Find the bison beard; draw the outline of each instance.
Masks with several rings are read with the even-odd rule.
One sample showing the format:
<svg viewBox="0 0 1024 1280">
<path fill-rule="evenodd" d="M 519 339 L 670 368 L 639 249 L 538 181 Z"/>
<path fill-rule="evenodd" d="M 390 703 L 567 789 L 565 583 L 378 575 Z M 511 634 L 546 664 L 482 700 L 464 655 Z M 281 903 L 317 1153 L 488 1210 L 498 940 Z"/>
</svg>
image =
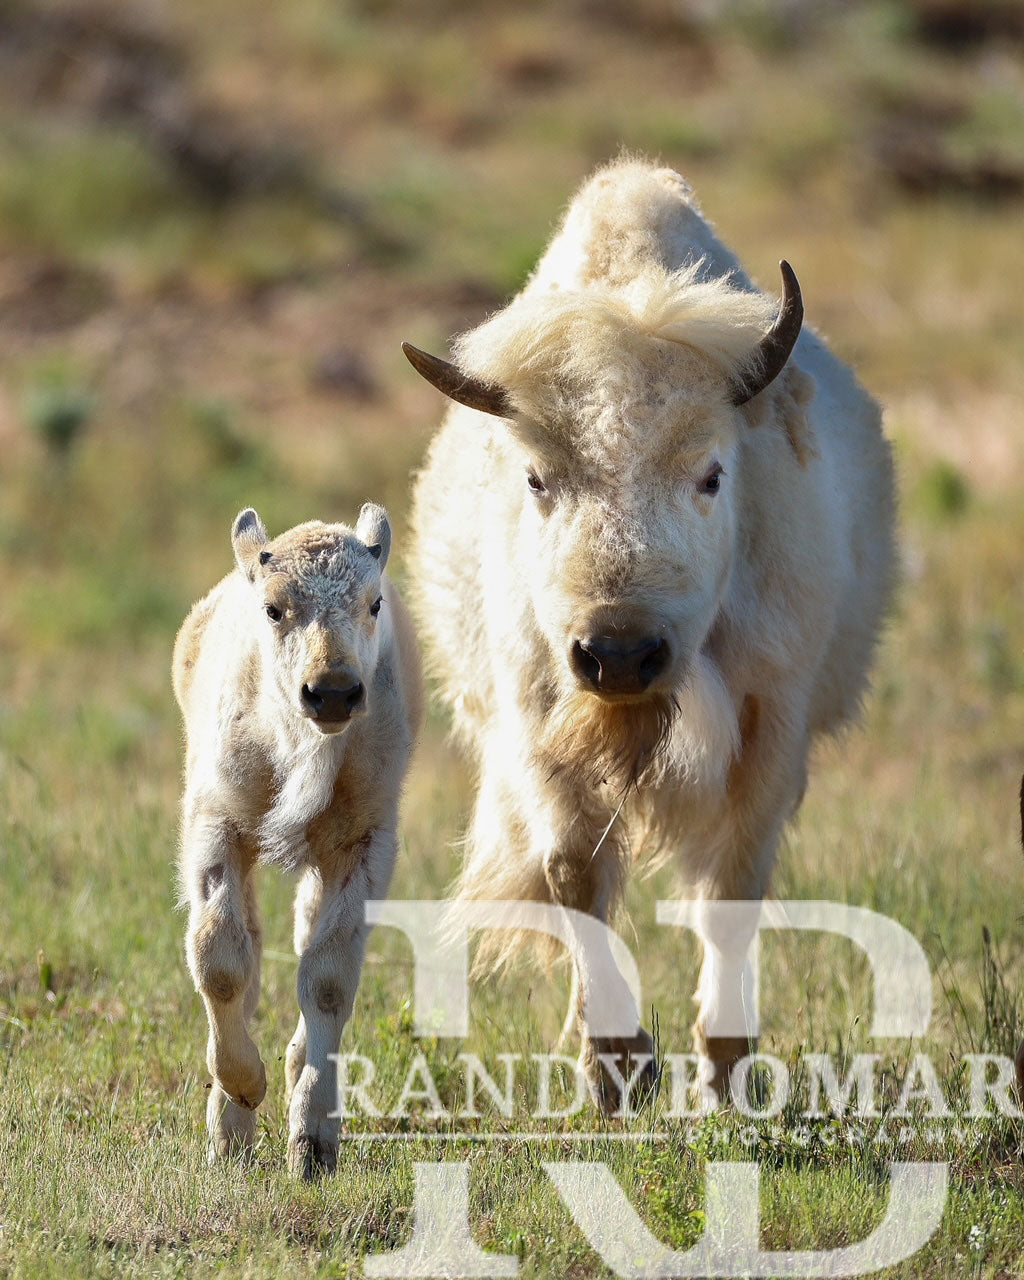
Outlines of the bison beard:
<svg viewBox="0 0 1024 1280">
<path fill-rule="evenodd" d="M 538 749 L 551 763 L 550 776 L 561 775 L 583 785 L 595 787 L 604 782 L 620 795 L 641 783 L 666 747 L 679 706 L 672 695 L 653 695 L 638 702 L 608 702 L 582 690 L 572 690 L 564 695 L 548 712 Z"/>
</svg>

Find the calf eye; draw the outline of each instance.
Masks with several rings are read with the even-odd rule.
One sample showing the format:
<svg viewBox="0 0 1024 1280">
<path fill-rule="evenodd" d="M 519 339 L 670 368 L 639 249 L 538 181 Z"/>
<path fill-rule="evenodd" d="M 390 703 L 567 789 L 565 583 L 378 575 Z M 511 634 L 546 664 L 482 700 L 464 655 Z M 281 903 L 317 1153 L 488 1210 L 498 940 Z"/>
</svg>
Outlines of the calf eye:
<svg viewBox="0 0 1024 1280">
<path fill-rule="evenodd" d="M 529 489 L 536 495 L 542 495 L 546 493 L 547 489 L 544 483 L 533 469 L 527 470 L 527 480 Z"/>
<path fill-rule="evenodd" d="M 382 598 L 378 597 L 370 607 L 369 611 L 372 617 L 375 617 L 379 614 L 382 602 Z"/>
<path fill-rule="evenodd" d="M 283 615 L 281 610 L 272 604 L 267 604 L 265 607 L 265 611 L 267 616 L 271 621 L 276 623 L 280 621 Z"/>
<path fill-rule="evenodd" d="M 719 492 L 721 485 L 721 479 L 724 474 L 722 467 L 716 462 L 698 486 L 698 491 L 705 494 L 713 495 Z"/>
</svg>

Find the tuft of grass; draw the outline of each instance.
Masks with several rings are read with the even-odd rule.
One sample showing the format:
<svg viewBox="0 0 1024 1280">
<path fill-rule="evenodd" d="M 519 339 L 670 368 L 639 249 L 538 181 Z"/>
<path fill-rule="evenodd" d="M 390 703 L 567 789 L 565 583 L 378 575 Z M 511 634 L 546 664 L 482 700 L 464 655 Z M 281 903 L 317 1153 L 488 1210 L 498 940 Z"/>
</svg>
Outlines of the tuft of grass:
<svg viewBox="0 0 1024 1280">
<path fill-rule="evenodd" d="M 52 369 L 43 372 L 35 378 L 25 394 L 23 412 L 29 427 L 53 456 L 66 457 L 80 437 L 96 408 L 96 396 L 81 383 L 63 370 Z"/>
<path fill-rule="evenodd" d="M 989 620 L 978 629 L 974 637 L 974 651 L 978 668 L 984 682 L 995 696 L 1006 696 L 1024 687 L 1024 663 L 1021 659 L 1019 646 L 1012 640 L 1005 627 L 997 621 Z"/>
<path fill-rule="evenodd" d="M 960 517 L 967 510 L 970 500 L 970 492 L 966 479 L 958 468 L 946 461 L 940 460 L 929 465 L 918 480 L 915 494 L 916 504 L 926 517 L 937 522 L 947 522 Z"/>
<path fill-rule="evenodd" d="M 261 460 L 260 451 L 253 442 L 245 438 L 237 428 L 234 411 L 228 403 L 221 399 L 201 398 L 192 403 L 191 416 L 198 434 L 207 448 L 215 465 L 225 468 L 234 468 L 251 466 Z"/>
</svg>

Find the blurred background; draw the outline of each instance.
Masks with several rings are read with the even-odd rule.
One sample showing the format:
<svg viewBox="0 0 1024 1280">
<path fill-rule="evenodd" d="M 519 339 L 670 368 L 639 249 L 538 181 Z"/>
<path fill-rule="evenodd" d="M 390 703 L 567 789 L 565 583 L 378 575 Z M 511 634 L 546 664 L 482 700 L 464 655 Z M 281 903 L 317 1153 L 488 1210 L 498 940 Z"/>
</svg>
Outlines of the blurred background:
<svg viewBox="0 0 1024 1280">
<path fill-rule="evenodd" d="M 922 940 L 937 971 L 936 1037 L 950 1054 L 1016 1045 L 1023 947 L 1024 877 L 1016 796 L 1024 752 L 1024 343 L 1024 9 L 1019 0 L 324 0 L 1 0 L 0 10 L 0 1072 L 90 1140 L 96 1161 L 80 1163 L 81 1213 L 66 1230 L 137 1242 L 167 1208 L 139 1199 L 133 1224 L 111 1227 L 87 1183 L 99 1173 L 123 1071 L 130 1069 L 135 1110 L 124 1149 L 184 1122 L 199 1154 L 202 1017 L 181 963 L 182 918 L 173 912 L 180 743 L 168 676 L 173 633 L 191 602 L 231 567 L 228 527 L 241 505 L 256 504 L 273 533 L 310 516 L 351 520 L 364 498 L 385 501 L 396 520 L 396 573 L 401 581 L 410 478 L 444 405 L 400 355 L 402 338 L 443 354 L 449 337 L 493 311 L 523 282 L 571 193 L 594 166 L 629 148 L 679 169 L 756 280 L 775 292 L 779 257 L 793 261 L 809 316 L 883 404 L 901 475 L 903 578 L 862 729 L 820 752 L 803 817 L 788 839 L 775 888 L 780 895 L 848 899 L 895 915 Z M 433 711 L 410 783 L 396 893 L 441 893 L 453 874 L 470 784 Z M 853 1026 L 858 1002 L 806 942 L 789 945 L 791 983 L 773 990 L 774 1030 L 783 1046 L 811 1033 L 815 992 L 834 1002 L 815 1030 Z M 353 1036 L 399 1034 L 409 958 L 376 934 Z M 285 882 L 269 879 L 266 1037 L 284 1038 L 294 1001 Z M 30 1217 L 51 1222 L 44 1168 L 64 1139 L 46 1128 L 17 1150 Z M 653 990 L 675 990 L 696 961 L 681 939 L 647 949 Z M 661 1013 L 666 1045 L 685 1048 L 691 1007 L 675 998 Z M 652 890 L 637 883 L 633 898 L 641 951 L 652 938 Z"/>
<path fill-rule="evenodd" d="M 1014 0 L 564 0 L 553 3 L 370 0 L 208 1 L 4 0 L 0 22 L 0 549 L 9 565 L 0 624 L 5 705 L 23 706 L 53 650 L 81 652 L 162 640 L 192 594 L 225 567 L 224 528 L 241 502 L 262 502 L 272 526 L 317 513 L 342 517 L 369 495 L 404 513 L 409 477 L 442 404 L 407 368 L 397 345 L 404 336 L 433 349 L 495 308 L 522 283 L 569 194 L 591 168 L 626 147 L 660 158 L 691 178 L 710 218 L 766 287 L 775 289 L 777 258 L 793 258 L 810 315 L 881 399 L 921 500 L 950 514 L 969 498 L 1020 483 L 1020 272 L 1024 206 L 1024 8 Z"/>
</svg>

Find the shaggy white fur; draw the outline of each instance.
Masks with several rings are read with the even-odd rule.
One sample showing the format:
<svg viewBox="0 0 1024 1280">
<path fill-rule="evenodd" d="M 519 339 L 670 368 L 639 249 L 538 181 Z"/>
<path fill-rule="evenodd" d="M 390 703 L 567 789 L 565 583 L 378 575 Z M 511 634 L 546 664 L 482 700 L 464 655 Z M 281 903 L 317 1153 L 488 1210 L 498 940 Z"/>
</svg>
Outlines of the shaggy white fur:
<svg viewBox="0 0 1024 1280">
<path fill-rule="evenodd" d="M 479 765 L 479 787 L 461 890 L 466 896 L 542 898 L 607 917 L 615 908 L 627 868 L 640 854 L 670 855 L 706 899 L 756 899 L 766 891 L 782 829 L 803 795 L 811 740 L 856 715 L 895 571 L 893 470 L 877 406 L 817 336 L 805 326 L 782 373 L 741 408 L 732 403 L 731 380 L 749 369 L 777 304 L 757 290 L 715 235 L 680 176 L 632 158 L 603 168 L 581 187 L 529 283 L 507 307 L 456 343 L 456 361 L 465 373 L 505 389 L 511 410 L 507 420 L 452 406 L 415 485 L 414 603 L 459 736 Z M 579 652 L 594 636 L 663 643 L 658 674 L 629 696 L 602 696 Z M 719 973 L 708 970 L 702 989 L 697 1041 L 715 1060 L 717 1083 L 745 1044 L 716 1037 L 708 1018 L 717 1005 Z M 648 1044 L 639 1026 L 625 1050 Z"/>
<path fill-rule="evenodd" d="M 306 1176 L 335 1162 L 338 1136 L 331 1060 L 354 1002 L 367 934 L 362 903 L 386 893 L 395 855 L 398 802 L 422 708 L 418 656 L 410 624 L 398 594 L 383 573 L 390 546 L 390 526 L 382 508 L 366 503 L 355 529 L 312 521 L 271 540 L 254 510 L 239 513 L 232 532 L 237 568 L 194 607 L 179 632 L 174 653 L 174 684 L 187 736 L 181 867 L 183 892 L 190 910 L 186 949 L 190 970 L 207 1009 L 210 1031 L 207 1060 L 214 1082 L 206 1112 L 211 1159 L 250 1146 L 267 1075 L 247 1027 L 259 993 L 261 938 L 254 872 L 260 862 L 303 873 L 296 902 L 295 936 L 301 1017 L 286 1060 L 290 1112 L 289 1165 Z M 330 702 L 326 720 L 311 705 L 309 690 L 360 691 L 352 703 Z"/>
</svg>

